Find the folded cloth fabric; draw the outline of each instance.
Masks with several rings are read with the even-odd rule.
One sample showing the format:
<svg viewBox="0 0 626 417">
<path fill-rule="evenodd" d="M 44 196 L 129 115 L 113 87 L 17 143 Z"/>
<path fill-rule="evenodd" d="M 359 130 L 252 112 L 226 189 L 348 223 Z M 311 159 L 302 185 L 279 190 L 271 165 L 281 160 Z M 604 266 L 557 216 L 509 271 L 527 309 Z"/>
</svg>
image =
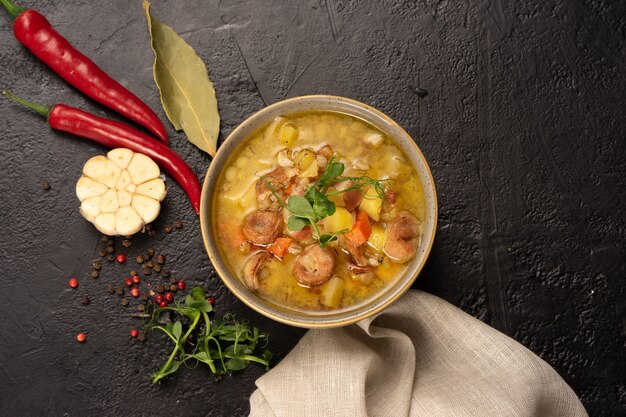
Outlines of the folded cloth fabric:
<svg viewBox="0 0 626 417">
<path fill-rule="evenodd" d="M 275 417 L 340 416 L 400 417 L 405 416 L 525 416 L 587 416 L 586 411 L 573 391 L 549 365 L 520 344 L 441 299 L 425 292 L 411 290 L 383 312 L 350 326 L 336 329 L 309 331 L 283 361 L 255 382 L 258 388 L 250 398 L 251 416 Z"/>
</svg>

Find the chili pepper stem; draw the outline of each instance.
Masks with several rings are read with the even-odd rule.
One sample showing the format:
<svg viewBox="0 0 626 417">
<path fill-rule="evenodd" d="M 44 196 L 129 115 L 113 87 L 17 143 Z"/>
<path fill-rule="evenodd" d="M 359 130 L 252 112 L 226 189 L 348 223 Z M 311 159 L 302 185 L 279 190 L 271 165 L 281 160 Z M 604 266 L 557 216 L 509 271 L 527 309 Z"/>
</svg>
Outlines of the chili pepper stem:
<svg viewBox="0 0 626 417">
<path fill-rule="evenodd" d="M 0 2 L 5 8 L 13 19 L 17 18 L 25 9 L 25 8 L 19 6 L 9 0 L 0 0 Z"/>
<path fill-rule="evenodd" d="M 2 90 L 2 94 L 10 99 L 23 106 L 33 111 L 46 118 L 48 118 L 52 108 L 39 104 L 31 102 L 15 95 L 9 91 L 5 90 Z M 3 3 L 8 0 L 0 0 Z"/>
</svg>

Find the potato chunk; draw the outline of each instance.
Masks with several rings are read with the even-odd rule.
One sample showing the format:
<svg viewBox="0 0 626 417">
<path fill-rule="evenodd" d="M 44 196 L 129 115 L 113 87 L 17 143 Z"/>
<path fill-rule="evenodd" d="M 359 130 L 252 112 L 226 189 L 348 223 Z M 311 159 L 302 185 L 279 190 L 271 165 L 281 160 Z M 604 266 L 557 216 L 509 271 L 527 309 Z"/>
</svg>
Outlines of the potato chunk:
<svg viewBox="0 0 626 417">
<path fill-rule="evenodd" d="M 329 307 L 335 308 L 339 306 L 342 297 L 344 292 L 345 284 L 344 280 L 334 275 L 328 282 L 325 286 L 322 291 L 322 303 Z"/>
</svg>

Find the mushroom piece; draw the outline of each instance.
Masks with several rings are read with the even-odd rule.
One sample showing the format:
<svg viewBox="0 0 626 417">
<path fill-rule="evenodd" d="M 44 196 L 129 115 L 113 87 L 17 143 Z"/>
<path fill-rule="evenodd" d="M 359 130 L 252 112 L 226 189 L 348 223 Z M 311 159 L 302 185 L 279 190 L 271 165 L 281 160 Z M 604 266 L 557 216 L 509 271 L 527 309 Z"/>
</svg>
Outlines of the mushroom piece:
<svg viewBox="0 0 626 417">
<path fill-rule="evenodd" d="M 259 251 L 252 255 L 246 262 L 244 266 L 243 273 L 245 283 L 250 289 L 254 290 L 258 290 L 260 286 L 258 275 L 260 270 L 262 269 L 265 264 L 271 257 L 269 253 L 265 251 Z"/>
<path fill-rule="evenodd" d="M 313 244 L 306 247 L 297 257 L 295 261 L 294 271 L 294 275 L 296 279 L 300 284 L 311 287 L 323 284 L 329 280 L 332 276 L 335 264 L 335 254 L 329 248 L 322 248 L 317 244 Z"/>
<path fill-rule="evenodd" d="M 400 263 L 404 263 L 410 260 L 416 253 L 419 243 L 420 233 L 420 225 L 417 219 L 408 211 L 402 211 L 387 225 L 387 238 L 384 247 L 384 251 L 391 260 Z"/>
<path fill-rule="evenodd" d="M 248 216 L 248 217 L 243 228 L 243 233 L 249 241 L 255 244 L 268 244 L 273 242 L 282 232 L 284 222 L 283 220 L 283 216 L 278 212 L 266 210 L 257 210 Z"/>
</svg>

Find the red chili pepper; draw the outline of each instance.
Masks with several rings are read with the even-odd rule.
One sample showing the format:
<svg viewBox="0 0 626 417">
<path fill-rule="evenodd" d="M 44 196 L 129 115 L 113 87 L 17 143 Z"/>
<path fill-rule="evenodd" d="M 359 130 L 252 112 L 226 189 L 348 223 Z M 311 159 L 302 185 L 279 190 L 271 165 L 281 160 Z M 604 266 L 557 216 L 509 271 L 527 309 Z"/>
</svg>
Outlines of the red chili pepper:
<svg viewBox="0 0 626 417">
<path fill-rule="evenodd" d="M 110 148 L 127 148 L 145 155 L 151 158 L 174 178 L 186 192 L 196 213 L 199 213 L 201 188 L 197 177 L 190 167 L 172 149 L 125 124 L 93 115 L 80 109 L 60 104 L 49 107 L 27 101 L 7 91 L 2 91 L 3 95 L 47 118 L 49 125 L 54 129 L 67 132 L 93 141 Z"/>
<path fill-rule="evenodd" d="M 143 126 L 153 133 L 167 145 L 167 136 L 164 126 L 157 116 L 143 101 L 108 75 L 92 61 L 76 49 L 61 35 L 55 30 L 44 16 L 35 10 L 22 8 L 8 0 L 0 0 L 2 4 L 14 20 L 13 28 L 15 37 L 55 72 L 77 89 L 94 100 L 112 109 Z"/>
</svg>

